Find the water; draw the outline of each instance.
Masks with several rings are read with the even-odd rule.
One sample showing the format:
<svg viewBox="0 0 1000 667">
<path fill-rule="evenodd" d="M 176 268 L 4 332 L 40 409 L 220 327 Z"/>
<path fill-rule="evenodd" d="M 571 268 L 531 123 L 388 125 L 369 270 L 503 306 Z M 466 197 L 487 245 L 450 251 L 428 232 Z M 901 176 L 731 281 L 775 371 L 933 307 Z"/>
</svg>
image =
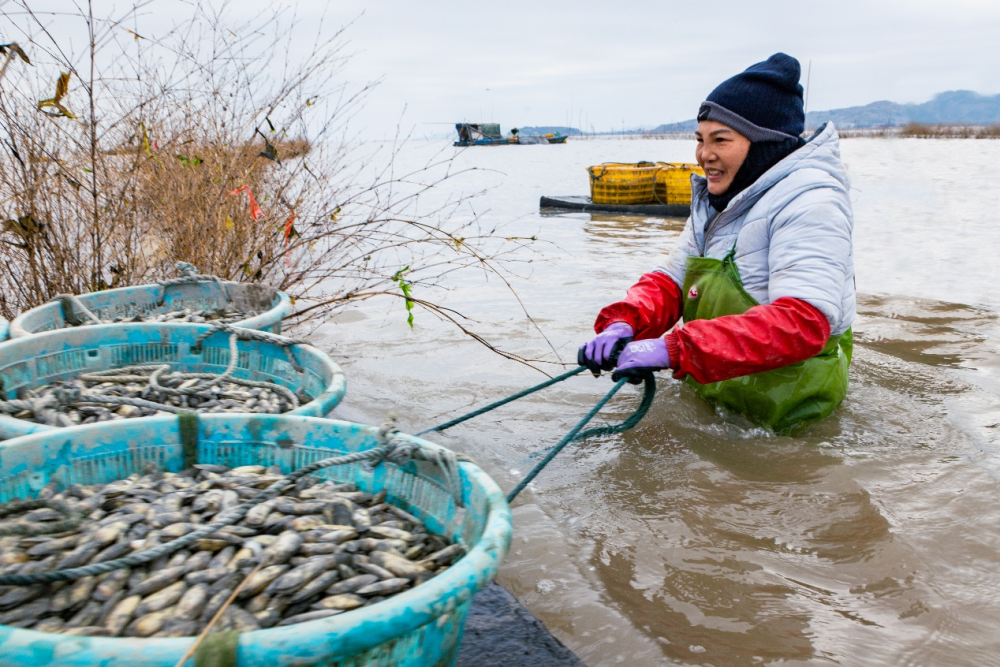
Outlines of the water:
<svg viewBox="0 0 1000 667">
<path fill-rule="evenodd" d="M 835 415 L 798 438 L 776 437 L 726 421 L 679 383 L 660 374 L 660 389 L 649 416 L 633 431 L 572 446 L 557 458 L 514 504 L 515 538 L 499 580 L 588 664 L 984 665 L 1000 659 L 1000 451 L 999 255 L 1000 141 L 850 139 L 842 147 L 852 177 L 859 309 L 849 396 Z M 564 146 L 473 148 L 457 155 L 456 166 L 480 167 L 446 193 L 493 187 L 472 205 L 483 224 L 505 223 L 509 234 L 539 237 L 509 280 L 538 326 L 565 361 L 590 334 L 594 317 L 674 244 L 684 221 L 605 215 L 539 215 L 538 196 L 587 193 L 585 166 L 606 161 L 691 161 L 693 141 L 572 141 Z M 349 307 L 317 332 L 349 373 L 349 393 L 337 416 L 376 424 L 394 410 L 404 430 L 417 431 L 542 380 L 539 372 L 501 358 L 452 327 L 419 310 L 411 333 L 398 300 Z M 438 440 L 474 458 L 507 490 L 529 469 L 528 454 L 556 442 L 610 386 L 608 378 L 578 377 L 437 436 Z M 443 301 L 480 321 L 470 326 L 499 346 L 527 357 L 553 359 L 553 353 L 501 281 L 466 274 Z M 615 422 L 630 414 L 639 394 L 630 388 L 614 399 L 600 419 Z"/>
</svg>

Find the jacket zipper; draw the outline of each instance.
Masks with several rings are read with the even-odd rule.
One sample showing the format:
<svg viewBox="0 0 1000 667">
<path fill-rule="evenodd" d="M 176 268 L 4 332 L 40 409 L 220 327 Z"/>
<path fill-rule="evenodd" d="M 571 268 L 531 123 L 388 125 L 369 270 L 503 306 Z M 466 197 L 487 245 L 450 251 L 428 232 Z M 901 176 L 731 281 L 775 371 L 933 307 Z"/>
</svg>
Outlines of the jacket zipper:
<svg viewBox="0 0 1000 667">
<path fill-rule="evenodd" d="M 700 249 L 701 253 L 700 254 L 704 259 L 710 234 L 716 228 L 721 217 L 724 215 L 725 211 L 721 212 L 717 213 L 710 223 L 704 234 L 702 246 Z"/>
</svg>

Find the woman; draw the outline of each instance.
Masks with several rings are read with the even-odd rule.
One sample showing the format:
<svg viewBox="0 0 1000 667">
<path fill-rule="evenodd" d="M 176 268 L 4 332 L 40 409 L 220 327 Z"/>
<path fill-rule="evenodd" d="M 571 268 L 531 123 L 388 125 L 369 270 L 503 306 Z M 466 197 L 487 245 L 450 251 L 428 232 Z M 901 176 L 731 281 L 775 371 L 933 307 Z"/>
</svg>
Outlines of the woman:
<svg viewBox="0 0 1000 667">
<path fill-rule="evenodd" d="M 672 368 L 675 377 L 686 379 L 702 397 L 783 434 L 827 417 L 845 398 L 852 348 L 851 327 L 856 311 L 852 249 L 853 220 L 847 172 L 840 158 L 838 137 L 832 123 L 821 128 L 807 141 L 803 140 L 804 115 L 799 62 L 780 52 L 720 84 L 699 108 L 696 157 L 706 177 L 694 176 L 691 215 L 677 245 L 662 266 L 642 276 L 623 300 L 603 308 L 595 324 L 596 337 L 581 348 L 581 356 L 591 369 L 611 370 L 618 350 L 616 377 L 641 375 L 651 370 Z"/>
</svg>

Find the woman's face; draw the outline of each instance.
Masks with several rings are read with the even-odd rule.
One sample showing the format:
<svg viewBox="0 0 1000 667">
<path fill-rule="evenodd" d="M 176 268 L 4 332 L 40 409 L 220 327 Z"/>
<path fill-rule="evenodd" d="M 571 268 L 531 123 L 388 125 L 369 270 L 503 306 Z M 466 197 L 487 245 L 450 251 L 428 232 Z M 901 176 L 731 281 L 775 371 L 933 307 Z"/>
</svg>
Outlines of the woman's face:
<svg viewBox="0 0 1000 667">
<path fill-rule="evenodd" d="M 700 121 L 696 135 L 697 142 L 696 159 L 706 174 L 709 192 L 714 195 L 722 195 L 728 190 L 738 170 L 747 156 L 751 143 L 746 137 L 720 122 L 707 120 Z"/>
</svg>

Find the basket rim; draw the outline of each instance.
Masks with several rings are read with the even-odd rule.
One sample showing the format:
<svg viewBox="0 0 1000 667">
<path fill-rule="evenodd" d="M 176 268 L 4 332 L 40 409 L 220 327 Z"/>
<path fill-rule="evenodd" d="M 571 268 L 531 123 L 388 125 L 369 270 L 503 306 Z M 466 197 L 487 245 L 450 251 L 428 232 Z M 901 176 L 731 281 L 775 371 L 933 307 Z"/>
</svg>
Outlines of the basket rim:
<svg viewBox="0 0 1000 667">
<path fill-rule="evenodd" d="M 258 285 L 274 290 L 275 297 L 270 308 L 263 312 L 232 324 L 235 326 L 257 329 L 272 325 L 291 315 L 294 310 L 290 297 L 284 292 L 270 286 Z M 10 323 L 9 335 L 11 339 L 44 333 L 28 330 L 25 326 L 25 320 L 53 309 L 56 320 L 62 321 L 60 306 L 58 302 L 50 301 L 20 313 Z M 90 306 L 94 300 L 106 297 L 125 297 L 134 293 L 157 291 L 163 292 L 174 285 L 163 286 L 155 283 L 146 285 L 134 285 L 76 295 L 84 305 Z M 216 284 L 241 288 L 257 284 L 222 280 L 218 281 L 198 281 L 184 284 L 196 285 L 203 284 Z M 67 327 L 63 321 L 60 329 L 77 329 L 83 327 Z"/>
<path fill-rule="evenodd" d="M 240 665 L 274 667 L 278 655 L 292 657 L 298 662 L 321 659 L 337 652 L 353 655 L 406 635 L 441 617 L 452 613 L 492 579 L 509 549 L 513 529 L 510 508 L 497 483 L 476 464 L 462 461 L 459 466 L 464 498 L 468 499 L 475 484 L 481 488 L 487 500 L 487 515 L 481 537 L 464 556 L 445 572 L 423 584 L 372 606 L 314 621 L 244 633 L 239 637 Z M 135 667 L 175 663 L 196 638 L 133 638 L 77 637 L 0 625 L 0 657 L 10 647 L 44 652 L 45 648 L 63 654 L 73 651 L 59 646 L 76 646 L 80 654 L 73 660 L 56 664 L 125 664 L 126 659 Z M 374 435 L 378 428 L 341 420 L 297 416 L 208 414 L 199 416 L 202 428 L 234 421 L 268 423 L 285 422 L 335 430 L 360 429 Z M 93 430 L 122 431 L 129 425 L 126 420 L 70 427 L 54 432 L 35 433 L 0 443 L 0 452 L 12 446 L 22 447 L 55 438 L 64 439 L 78 433 Z M 143 419 L 146 426 L 178 424 L 178 417 L 170 415 Z M 444 449 L 441 445 L 406 434 L 399 434 L 401 438 L 435 449 Z"/>
<path fill-rule="evenodd" d="M 67 346 L 62 339 L 83 337 L 87 340 L 97 340 L 109 345 L 137 342 L 136 338 L 145 338 L 140 342 L 191 342 L 199 335 L 213 329 L 211 324 L 170 322 L 158 323 L 126 323 L 94 325 L 53 330 L 9 340 L 0 344 L 0 367 L 46 354 L 82 347 L 79 341 L 70 341 Z M 309 358 L 315 369 L 329 375 L 329 380 L 321 393 L 285 415 L 322 417 L 339 404 L 346 392 L 347 384 L 346 374 L 340 365 L 327 353 L 312 344 L 297 345 L 299 352 Z M 0 436 L 14 438 L 41 432 L 57 431 L 64 432 L 73 427 L 60 427 L 26 421 L 7 414 L 0 414 Z M 206 341 L 228 349 L 228 334 L 216 330 Z M 272 343 L 238 340 L 237 345 L 242 349 Z M 232 413 L 246 416 L 254 413 Z M 203 417 L 211 413 L 198 413 Z M 154 417 L 140 417 L 144 420 Z"/>
</svg>

